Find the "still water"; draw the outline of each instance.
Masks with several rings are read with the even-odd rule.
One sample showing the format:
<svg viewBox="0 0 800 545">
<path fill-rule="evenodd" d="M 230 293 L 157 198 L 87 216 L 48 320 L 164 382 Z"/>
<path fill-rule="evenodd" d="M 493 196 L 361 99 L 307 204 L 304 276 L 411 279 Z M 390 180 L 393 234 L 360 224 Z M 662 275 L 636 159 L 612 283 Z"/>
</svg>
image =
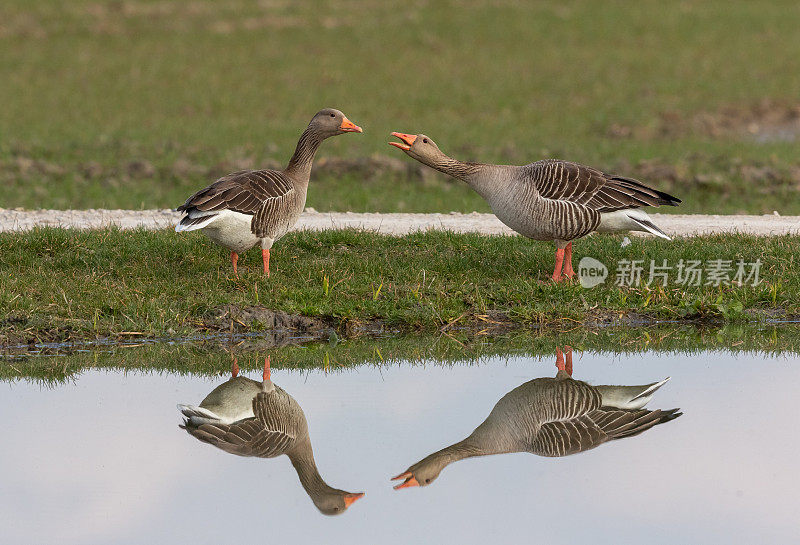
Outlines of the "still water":
<svg viewBox="0 0 800 545">
<path fill-rule="evenodd" d="M 0 452 L 0 543 L 456 543 L 519 542 L 564 543 L 779 543 L 795 541 L 799 532 L 797 398 L 800 387 L 800 357 L 701 352 L 688 355 L 653 353 L 630 355 L 575 353 L 573 378 L 595 385 L 643 385 L 671 377 L 646 406 L 649 410 L 679 408 L 684 414 L 632 436 L 606 442 L 593 449 L 560 458 L 517 453 L 468 458 L 448 465 L 430 485 L 393 490 L 391 479 L 430 454 L 467 437 L 507 393 L 536 377 L 556 377 L 556 358 L 493 358 L 479 363 L 369 366 L 335 372 L 282 370 L 274 359 L 271 379 L 303 408 L 319 476 L 334 489 L 367 493 L 338 516 L 323 516 L 306 493 L 289 458 L 239 457 L 199 441 L 178 426 L 184 422 L 176 403 L 198 405 L 209 392 L 230 378 L 86 371 L 70 382 L 50 388 L 26 381 L 0 383 L 0 413 L 4 418 L 4 445 Z M 537 405 L 524 396 L 511 399 L 515 407 Z M 260 383 L 261 372 L 241 372 Z M 506 421 L 517 413 L 505 410 Z"/>
</svg>

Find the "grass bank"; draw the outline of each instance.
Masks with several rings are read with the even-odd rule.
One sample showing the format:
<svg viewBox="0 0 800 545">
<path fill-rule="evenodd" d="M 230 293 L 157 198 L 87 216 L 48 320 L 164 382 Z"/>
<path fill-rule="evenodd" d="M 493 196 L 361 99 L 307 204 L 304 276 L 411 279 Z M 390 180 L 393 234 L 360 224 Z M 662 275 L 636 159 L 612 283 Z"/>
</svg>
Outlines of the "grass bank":
<svg viewBox="0 0 800 545">
<path fill-rule="evenodd" d="M 621 248 L 621 236 L 592 236 L 575 243 L 575 263 L 583 256 L 596 258 L 610 269 L 606 282 L 590 289 L 548 282 L 553 262 L 553 244 L 535 242 L 519 237 L 431 232 L 395 237 L 355 231 L 298 232 L 285 236 L 273 251 L 273 274 L 268 280 L 260 271 L 260 252 L 252 251 L 239 260 L 240 277 L 233 277 L 227 254 L 198 233 L 182 236 L 170 231 L 78 231 L 43 228 L 25 233 L 0 233 L 0 341 L 6 344 L 100 338 L 185 336 L 208 331 L 255 331 L 294 324 L 301 330 L 336 328 L 341 332 L 353 332 L 364 326 L 406 331 L 469 328 L 478 330 L 503 324 L 537 326 L 594 322 L 710 319 L 731 321 L 800 315 L 800 276 L 795 259 L 800 253 L 800 236 L 764 237 L 725 235 L 668 241 L 634 238 L 632 244 Z M 738 259 L 750 264 L 760 259 L 759 285 L 709 282 L 714 260 L 728 261 L 727 277 L 734 279 Z M 617 271 L 641 260 L 641 282 L 648 281 L 650 265 L 666 266 L 668 283 L 636 284 L 617 285 Z M 700 285 L 678 285 L 680 263 L 699 262 Z M 286 313 L 277 319 L 270 311 Z"/>
</svg>

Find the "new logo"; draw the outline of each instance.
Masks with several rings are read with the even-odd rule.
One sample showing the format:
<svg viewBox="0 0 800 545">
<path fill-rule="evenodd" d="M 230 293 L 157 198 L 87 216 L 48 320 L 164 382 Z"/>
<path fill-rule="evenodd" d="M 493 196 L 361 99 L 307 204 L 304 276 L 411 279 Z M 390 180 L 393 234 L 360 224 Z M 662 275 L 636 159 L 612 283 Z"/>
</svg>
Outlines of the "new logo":
<svg viewBox="0 0 800 545">
<path fill-rule="evenodd" d="M 602 262 L 590 257 L 583 257 L 580 261 L 578 267 L 578 275 L 581 286 L 585 288 L 592 288 L 604 282 L 608 275 L 608 269 Z"/>
</svg>

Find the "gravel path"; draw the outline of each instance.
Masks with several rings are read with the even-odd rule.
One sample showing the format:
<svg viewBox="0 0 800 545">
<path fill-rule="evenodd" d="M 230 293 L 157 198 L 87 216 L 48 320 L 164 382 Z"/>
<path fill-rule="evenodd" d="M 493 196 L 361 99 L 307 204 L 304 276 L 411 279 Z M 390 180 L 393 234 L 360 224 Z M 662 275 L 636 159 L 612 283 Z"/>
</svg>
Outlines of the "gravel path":
<svg viewBox="0 0 800 545">
<path fill-rule="evenodd" d="M 512 233 L 493 215 L 474 212 L 470 214 L 452 213 L 447 214 L 363 213 L 320 213 L 308 208 L 298 223 L 297 228 L 316 230 L 343 228 L 361 228 L 387 234 L 403 234 L 417 230 L 437 229 L 488 234 Z M 33 211 L 0 209 L 0 232 L 25 230 L 37 226 L 49 226 L 71 228 L 100 228 L 115 224 L 123 229 L 142 227 L 149 229 L 157 229 L 173 227 L 181 215 L 169 209 L 157 210 L 39 210 Z M 651 214 L 654 222 L 670 235 L 694 236 L 703 234 L 727 232 L 739 232 L 762 235 L 800 234 L 800 216 L 752 215 L 691 215 Z"/>
</svg>

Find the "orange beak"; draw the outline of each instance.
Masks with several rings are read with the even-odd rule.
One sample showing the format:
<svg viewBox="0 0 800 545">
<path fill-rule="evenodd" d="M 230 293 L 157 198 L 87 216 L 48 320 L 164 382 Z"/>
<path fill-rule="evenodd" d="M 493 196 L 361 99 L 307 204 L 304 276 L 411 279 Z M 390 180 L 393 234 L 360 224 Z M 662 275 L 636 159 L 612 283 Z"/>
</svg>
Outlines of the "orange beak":
<svg viewBox="0 0 800 545">
<path fill-rule="evenodd" d="M 362 128 L 355 124 L 345 117 L 344 118 L 340 126 L 340 130 L 344 132 L 354 132 L 363 133 Z"/>
<path fill-rule="evenodd" d="M 396 491 L 403 488 L 419 486 L 419 484 L 411 472 L 408 471 L 404 473 L 392 478 L 391 480 L 405 479 L 405 481 L 393 487 Z"/>
<path fill-rule="evenodd" d="M 363 497 L 365 495 L 362 491 L 362 493 L 353 493 L 345 495 L 344 498 L 345 506 L 349 508 L 349 506 L 357 500 Z"/>
<path fill-rule="evenodd" d="M 389 142 L 389 144 L 399 148 L 404 151 L 408 151 L 414 143 L 416 139 L 416 135 L 411 135 L 403 133 L 396 132 L 392 132 L 391 135 L 396 137 L 402 140 L 404 144 L 397 142 Z"/>
</svg>

